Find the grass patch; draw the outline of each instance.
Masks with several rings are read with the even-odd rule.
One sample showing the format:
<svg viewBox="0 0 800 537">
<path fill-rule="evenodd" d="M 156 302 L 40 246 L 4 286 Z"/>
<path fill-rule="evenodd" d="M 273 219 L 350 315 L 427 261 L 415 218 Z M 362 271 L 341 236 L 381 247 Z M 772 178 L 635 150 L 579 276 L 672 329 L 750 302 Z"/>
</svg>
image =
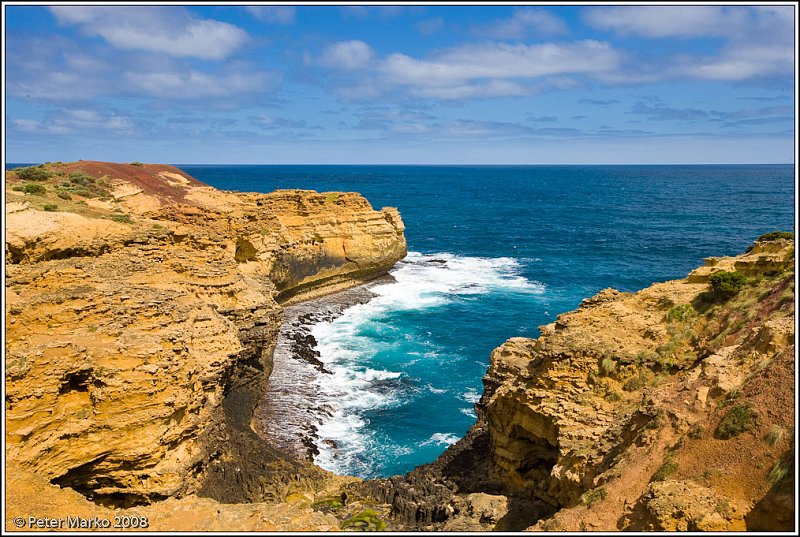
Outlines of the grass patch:
<svg viewBox="0 0 800 537">
<path fill-rule="evenodd" d="M 739 404 L 730 409 L 720 422 L 716 430 L 716 437 L 722 439 L 730 439 L 746 431 L 751 429 L 756 425 L 757 415 L 752 409 L 749 404 Z"/>
<path fill-rule="evenodd" d="M 131 218 L 128 214 L 111 214 L 108 218 L 116 222 L 120 223 L 129 224 L 133 224 L 133 220 Z"/>
<path fill-rule="evenodd" d="M 667 320 L 673 322 L 686 322 L 697 316 L 697 313 L 691 304 L 682 304 L 674 307 L 669 310 L 666 315 Z"/>
<path fill-rule="evenodd" d="M 703 438 L 703 427 L 699 424 L 695 424 L 689 429 L 688 434 L 689 438 L 696 440 Z"/>
<path fill-rule="evenodd" d="M 600 487 L 587 492 L 581 497 L 581 503 L 587 507 L 591 507 L 595 503 L 606 498 L 608 493 L 604 487 Z"/>
<path fill-rule="evenodd" d="M 651 481 L 663 481 L 673 474 L 678 470 L 678 465 L 675 461 L 671 459 L 667 459 L 652 476 Z"/>
<path fill-rule="evenodd" d="M 778 444 L 783 442 L 786 436 L 786 430 L 782 427 L 773 424 L 768 432 L 765 437 L 766 442 L 773 447 Z"/>
<path fill-rule="evenodd" d="M 51 212 L 55 212 L 58 211 L 58 205 L 54 204 L 44 204 L 43 209 L 45 211 Z"/>
<path fill-rule="evenodd" d="M 343 522 L 341 528 L 344 529 L 351 529 L 359 531 L 383 531 L 386 527 L 386 523 L 378 517 L 378 515 L 371 509 L 367 509 Z"/>
<path fill-rule="evenodd" d="M 769 484 L 773 486 L 783 482 L 788 481 L 788 479 L 793 474 L 792 469 L 793 471 L 792 465 L 782 460 L 777 460 L 774 464 L 767 477 Z"/>
<path fill-rule="evenodd" d="M 345 506 L 339 498 L 328 498 L 322 500 L 316 501 L 312 503 L 311 507 L 316 510 L 329 511 L 335 512 L 340 510 Z"/>
<path fill-rule="evenodd" d="M 617 366 L 613 358 L 607 356 L 602 359 L 599 366 L 601 373 L 606 376 L 610 376 L 617 372 Z"/>
</svg>

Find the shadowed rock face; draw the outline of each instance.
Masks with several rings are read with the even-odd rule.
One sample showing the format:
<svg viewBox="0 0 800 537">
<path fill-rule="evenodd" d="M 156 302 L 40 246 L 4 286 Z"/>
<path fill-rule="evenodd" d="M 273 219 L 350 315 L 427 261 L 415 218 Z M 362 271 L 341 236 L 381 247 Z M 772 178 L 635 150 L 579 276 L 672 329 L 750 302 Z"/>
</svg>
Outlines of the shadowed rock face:
<svg viewBox="0 0 800 537">
<path fill-rule="evenodd" d="M 776 494 L 768 475 L 776 457 L 782 457 L 787 444 L 768 445 L 764 439 L 771 427 L 788 432 L 794 421 L 792 394 L 794 339 L 794 244 L 790 239 L 756 243 L 746 254 L 730 258 L 712 258 L 685 279 L 655 284 L 635 294 L 607 289 L 584 301 L 577 310 L 560 315 L 555 323 L 540 327 L 539 339 L 511 338 L 492 353 L 482 398 L 476 406 L 478 420 L 469 433 L 432 464 L 419 467 L 405 476 L 354 484 L 350 487 L 392 505 L 399 521 L 410 527 L 448 530 L 524 529 L 574 531 L 589 529 L 740 530 L 746 527 L 790 530 L 791 513 L 778 507 L 793 504 Z M 732 397 L 753 408 L 760 417 L 754 429 L 728 441 L 712 437 Z M 744 272 L 750 281 L 736 296 L 719 302 L 709 292 L 708 277 L 716 271 Z M 489 499 L 474 496 L 479 493 L 494 495 Z"/>
<path fill-rule="evenodd" d="M 218 191 L 171 167 L 81 162 L 54 167 L 54 172 L 93 174 L 112 195 L 71 205 L 75 212 L 36 210 L 37 198 L 16 193 L 8 195 L 6 252 L 7 298 L 6 436 L 8 457 L 64 486 L 70 486 L 101 502 L 128 505 L 203 490 L 228 502 L 278 498 L 290 483 L 263 477 L 279 467 L 297 479 L 321 479 L 325 473 L 308 465 L 301 472 L 282 454 L 264 445 L 249 428 L 249 419 L 272 369 L 271 354 L 282 315 L 281 301 L 353 285 L 382 274 L 406 254 L 403 226 L 396 208 L 376 211 L 357 193 L 318 194 L 312 191 L 281 191 L 271 194 L 235 194 Z M 246 457 L 259 457 L 249 466 L 240 462 Z"/>
</svg>

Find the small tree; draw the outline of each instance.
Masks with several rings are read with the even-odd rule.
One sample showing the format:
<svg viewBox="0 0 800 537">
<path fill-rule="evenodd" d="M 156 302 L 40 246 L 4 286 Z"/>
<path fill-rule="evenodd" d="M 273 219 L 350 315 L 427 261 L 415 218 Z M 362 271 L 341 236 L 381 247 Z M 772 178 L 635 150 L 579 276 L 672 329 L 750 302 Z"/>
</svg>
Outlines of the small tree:
<svg viewBox="0 0 800 537">
<path fill-rule="evenodd" d="M 723 271 L 710 275 L 709 282 L 712 291 L 716 298 L 725 300 L 729 299 L 738 293 L 744 286 L 748 279 L 741 273 L 735 271 L 731 272 Z"/>
</svg>

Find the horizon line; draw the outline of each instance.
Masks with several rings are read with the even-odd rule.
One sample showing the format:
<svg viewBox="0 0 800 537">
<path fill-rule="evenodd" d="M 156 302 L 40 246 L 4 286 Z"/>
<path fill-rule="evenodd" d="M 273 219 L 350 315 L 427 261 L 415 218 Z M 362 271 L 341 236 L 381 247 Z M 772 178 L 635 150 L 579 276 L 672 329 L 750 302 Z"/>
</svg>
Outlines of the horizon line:
<svg viewBox="0 0 800 537">
<path fill-rule="evenodd" d="M 715 162 L 693 163 L 689 162 L 681 163 L 649 163 L 645 162 L 639 163 L 504 163 L 461 163 L 457 162 L 447 163 L 330 163 L 322 162 L 310 163 L 288 162 L 283 163 L 227 162 L 188 162 L 176 163 L 154 162 L 146 162 L 143 164 L 164 164 L 176 166 L 190 165 L 199 166 L 748 166 L 769 165 L 794 166 L 795 162 Z M 84 161 L 107 162 L 123 164 L 128 162 L 119 161 L 86 159 L 66 161 L 18 162 L 5 162 L 3 166 L 18 165 L 39 165 L 49 163 L 61 162 L 66 163 Z"/>
</svg>

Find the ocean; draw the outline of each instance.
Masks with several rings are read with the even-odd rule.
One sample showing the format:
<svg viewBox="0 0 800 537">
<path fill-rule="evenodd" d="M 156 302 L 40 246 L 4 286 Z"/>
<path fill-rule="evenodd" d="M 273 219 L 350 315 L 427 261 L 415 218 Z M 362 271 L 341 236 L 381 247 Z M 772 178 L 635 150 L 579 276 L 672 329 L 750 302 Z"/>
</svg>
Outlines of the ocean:
<svg viewBox="0 0 800 537">
<path fill-rule="evenodd" d="M 467 166 L 177 165 L 189 174 L 219 189 L 264 192 L 285 188 L 360 192 L 376 207 L 397 206 L 406 225 L 409 255 L 391 270 L 392 279 L 371 287 L 373 298 L 306 327 L 317 341 L 320 358 L 329 374 L 314 375 L 312 389 L 324 413 L 318 416 L 315 463 L 336 473 L 366 477 L 398 475 L 431 461 L 462 436 L 475 421 L 473 404 L 479 399 L 490 353 L 510 336 L 538 337 L 538 326 L 554 321 L 558 314 L 575 308 L 584 299 L 607 287 L 633 292 L 654 282 L 683 277 L 706 257 L 739 254 L 760 234 L 775 230 L 794 230 L 794 170 L 792 165 L 562 166 Z"/>
</svg>

